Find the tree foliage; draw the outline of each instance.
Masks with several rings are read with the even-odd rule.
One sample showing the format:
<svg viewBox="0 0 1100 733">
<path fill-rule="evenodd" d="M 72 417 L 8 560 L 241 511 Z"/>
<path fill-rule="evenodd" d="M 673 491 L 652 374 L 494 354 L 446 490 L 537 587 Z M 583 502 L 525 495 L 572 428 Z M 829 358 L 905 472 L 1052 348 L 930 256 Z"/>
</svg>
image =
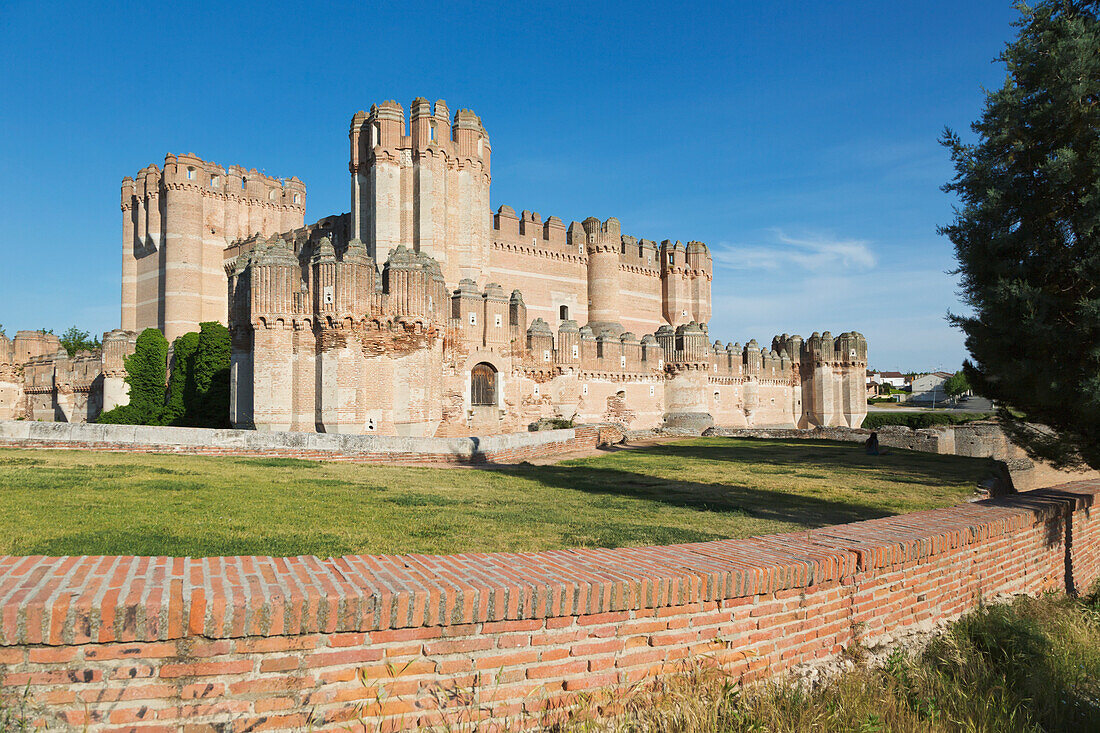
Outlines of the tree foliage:
<svg viewBox="0 0 1100 733">
<path fill-rule="evenodd" d="M 167 400 L 161 422 L 166 425 L 180 426 L 187 424 L 188 405 L 184 396 L 193 389 L 188 384 L 192 381 L 194 356 L 199 344 L 199 332 L 189 332 L 176 338 L 172 345 L 172 361 L 167 391 Z"/>
<path fill-rule="evenodd" d="M 200 427 L 229 427 L 229 382 L 231 342 L 228 330 L 217 322 L 200 323 L 200 332 L 190 332 L 175 339 L 172 345 L 172 360 L 170 376 L 166 387 L 167 342 L 157 329 L 147 329 L 138 337 L 134 354 L 126 359 L 127 382 L 130 386 L 130 403 L 101 414 L 100 423 L 111 423 Z"/>
<path fill-rule="evenodd" d="M 80 329 L 74 325 L 68 328 L 59 338 L 59 342 L 71 359 L 78 351 L 95 351 L 101 349 L 101 344 L 99 338 L 92 338 L 89 332 Z"/>
<path fill-rule="evenodd" d="M 978 140 L 967 144 L 951 130 L 945 131 L 942 142 L 950 150 L 957 174 L 944 188 L 960 198 L 953 223 L 940 229 L 954 243 L 964 299 L 973 313 L 950 317 L 964 332 L 971 357 L 963 368 L 975 391 L 1023 413 L 1024 420 L 1005 409 L 999 414 L 1011 435 L 1033 456 L 1048 459 L 1060 466 L 1087 464 L 1100 469 L 1100 51 L 1100 1 L 1044 0 L 1031 8 L 1019 5 L 1018 34 L 999 57 L 1008 67 L 1004 86 L 988 94 L 982 117 L 971 126 Z"/>
<path fill-rule="evenodd" d="M 958 371 L 944 381 L 943 390 L 945 394 L 951 397 L 958 397 L 970 391 L 971 387 L 964 371 Z"/>
<path fill-rule="evenodd" d="M 137 337 L 134 353 L 125 359 L 126 375 L 125 380 L 129 387 L 129 404 L 100 414 L 98 422 L 149 425 L 159 425 L 164 411 L 166 388 L 165 381 L 166 375 L 168 342 L 158 329 L 148 327 Z"/>
</svg>

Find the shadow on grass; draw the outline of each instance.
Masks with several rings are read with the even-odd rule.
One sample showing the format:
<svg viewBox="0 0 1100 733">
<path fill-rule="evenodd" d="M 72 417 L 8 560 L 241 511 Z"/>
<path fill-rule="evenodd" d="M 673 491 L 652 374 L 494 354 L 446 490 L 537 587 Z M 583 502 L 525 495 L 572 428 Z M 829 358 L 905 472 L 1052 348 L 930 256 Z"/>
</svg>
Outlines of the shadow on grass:
<svg viewBox="0 0 1100 733">
<path fill-rule="evenodd" d="M 560 465 L 501 467 L 494 469 L 550 486 L 599 495 L 614 496 L 659 503 L 699 511 L 734 514 L 756 519 L 790 523 L 809 528 L 888 516 L 891 512 L 864 502 L 823 499 L 777 490 L 755 488 L 744 484 L 710 483 L 667 479 L 620 469 L 605 468 L 588 465 Z"/>
<path fill-rule="evenodd" d="M 911 483 L 941 484 L 945 481 L 955 483 L 969 481 L 992 470 L 991 459 L 925 453 L 890 447 L 885 455 L 867 456 L 861 443 L 823 440 L 782 440 L 759 438 L 718 438 L 699 439 L 649 446 L 631 451 L 634 455 L 705 461 L 726 461 L 749 465 L 753 464 L 783 468 L 779 473 L 793 473 L 801 469 L 822 469 L 855 474 L 866 473 L 879 477 Z"/>
</svg>

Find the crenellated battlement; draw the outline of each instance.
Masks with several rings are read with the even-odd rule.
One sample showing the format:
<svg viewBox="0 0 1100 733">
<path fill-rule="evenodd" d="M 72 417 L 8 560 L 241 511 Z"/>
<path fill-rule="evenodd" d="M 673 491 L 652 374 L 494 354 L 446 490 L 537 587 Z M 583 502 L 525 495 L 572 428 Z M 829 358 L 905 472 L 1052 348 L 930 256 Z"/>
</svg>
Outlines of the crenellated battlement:
<svg viewBox="0 0 1100 733">
<path fill-rule="evenodd" d="M 205 195 L 251 202 L 256 205 L 278 206 L 305 211 L 306 185 L 296 177 L 285 179 L 269 176 L 254 168 L 249 169 L 236 165 L 225 167 L 210 161 L 205 161 L 192 153 L 178 155 L 167 153 L 163 169 L 154 164 L 147 165 L 133 178 L 128 176 L 123 179 L 121 187 L 123 211 L 132 209 L 139 201 L 160 196 L 169 188 L 180 190 L 187 189 L 197 191 Z"/>
<path fill-rule="evenodd" d="M 369 112 L 359 111 L 352 118 L 349 133 L 351 145 L 350 171 L 353 175 L 364 172 L 381 160 L 399 165 L 403 162 L 402 151 L 408 151 L 412 157 L 443 156 L 459 166 L 476 165 L 485 176 L 490 176 L 491 147 L 488 135 L 480 119 L 473 111 L 466 109 L 456 110 L 452 121 L 445 100 L 438 100 L 434 105 L 423 97 L 417 97 L 410 105 L 409 119 L 407 126 L 404 108 L 392 99 L 371 106 Z"/>
</svg>

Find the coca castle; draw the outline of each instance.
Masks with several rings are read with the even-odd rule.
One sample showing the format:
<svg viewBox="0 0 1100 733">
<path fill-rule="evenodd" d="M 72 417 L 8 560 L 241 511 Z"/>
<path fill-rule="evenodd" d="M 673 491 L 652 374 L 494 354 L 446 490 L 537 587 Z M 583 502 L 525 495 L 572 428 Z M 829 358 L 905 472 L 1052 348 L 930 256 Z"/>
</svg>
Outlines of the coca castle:
<svg viewBox="0 0 1100 733">
<path fill-rule="evenodd" d="M 617 218 L 572 222 L 506 206 L 490 212 L 491 144 L 480 117 L 418 97 L 408 111 L 390 100 L 353 115 L 350 130 L 350 211 L 305 225 L 306 186 L 296 178 L 281 181 L 237 166 L 226 168 L 191 155 L 167 155 L 163 168 L 148 166 L 122 184 L 123 239 L 121 328 L 104 335 L 103 352 L 69 357 L 44 335 L 20 332 L 12 342 L 0 336 L 0 417 L 86 420 L 126 399 L 121 362 L 140 330 L 158 327 L 170 340 L 212 319 L 228 324 L 232 336 L 231 417 L 234 426 L 254 429 L 425 436 L 467 435 L 521 431 L 542 418 L 624 424 L 628 429 L 683 428 L 695 431 L 711 426 L 859 426 L 865 415 L 866 340 L 857 332 L 775 336 L 769 344 L 714 341 L 706 325 L 711 316 L 712 259 L 703 242 L 655 241 L 624 234 Z"/>
</svg>

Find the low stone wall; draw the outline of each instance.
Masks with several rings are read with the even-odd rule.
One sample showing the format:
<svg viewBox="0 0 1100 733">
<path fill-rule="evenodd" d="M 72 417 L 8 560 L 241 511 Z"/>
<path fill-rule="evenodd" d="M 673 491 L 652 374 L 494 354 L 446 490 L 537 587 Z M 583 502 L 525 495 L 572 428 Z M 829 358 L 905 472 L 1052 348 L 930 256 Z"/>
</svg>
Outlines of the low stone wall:
<svg viewBox="0 0 1100 733">
<path fill-rule="evenodd" d="M 362 462 L 485 463 L 513 463 L 536 457 L 565 453 L 621 441 L 622 433 L 612 426 L 582 426 L 568 429 L 463 438 L 437 438 L 349 435 L 289 432 L 264 432 L 245 430 L 34 422 L 30 421 L 0 421 L 0 446 L 27 448 L 52 448 L 139 452 L 161 452 L 207 455 L 279 456 L 307 459 Z"/>
<path fill-rule="evenodd" d="M 26 690 L 39 723 L 90 730 L 205 731 L 323 728 L 362 718 L 370 729 L 463 723 L 488 717 L 529 726 L 548 723 L 582 693 L 617 688 L 676 670 L 692 659 L 718 665 L 745 681 L 776 673 L 801 663 L 833 657 L 857 640 L 878 641 L 949 620 L 998 595 L 1087 588 L 1100 574 L 1100 513 L 1094 510 L 1100 482 L 1081 482 L 995 500 L 795 533 L 663 547 L 456 555 L 352 556 L 338 558 L 0 557 L 0 655 L 4 689 L 15 696 Z"/>
</svg>

